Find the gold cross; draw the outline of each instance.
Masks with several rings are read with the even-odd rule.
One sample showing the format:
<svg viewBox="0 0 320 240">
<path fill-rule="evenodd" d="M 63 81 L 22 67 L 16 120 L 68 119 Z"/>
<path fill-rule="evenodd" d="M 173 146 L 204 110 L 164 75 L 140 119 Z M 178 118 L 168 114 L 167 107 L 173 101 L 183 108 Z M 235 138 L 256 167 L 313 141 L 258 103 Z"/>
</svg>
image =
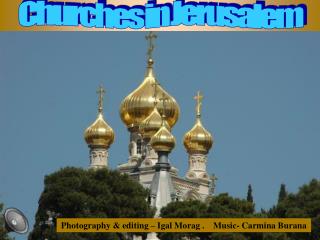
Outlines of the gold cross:
<svg viewBox="0 0 320 240">
<path fill-rule="evenodd" d="M 100 85 L 97 91 L 97 93 L 99 96 L 98 110 L 100 114 L 103 110 L 103 98 L 106 91 L 105 90 L 102 86 L 103 85 Z"/>
<path fill-rule="evenodd" d="M 198 118 L 199 117 L 201 116 L 201 110 L 202 104 L 203 94 L 202 96 L 200 91 L 198 91 L 196 96 L 194 98 L 197 102 L 196 110 Z"/>
<path fill-rule="evenodd" d="M 155 46 L 154 45 L 154 41 L 157 37 L 157 35 L 151 31 L 145 36 L 147 37 L 145 37 L 148 42 L 149 40 L 149 47 L 147 53 L 148 59 L 152 59 L 152 54 Z"/>
<path fill-rule="evenodd" d="M 163 120 L 166 116 L 165 117 L 166 107 L 166 101 L 170 100 L 166 97 L 165 98 L 165 94 L 163 92 L 162 96 L 163 97 L 158 100 L 162 101 L 163 105 L 163 109 L 162 116 Z"/>
<path fill-rule="evenodd" d="M 151 85 L 154 87 L 154 96 L 153 94 L 154 98 L 154 104 L 156 107 L 157 103 L 157 89 L 159 85 L 160 87 L 160 84 L 156 81 L 154 81 L 156 82 Z"/>
</svg>

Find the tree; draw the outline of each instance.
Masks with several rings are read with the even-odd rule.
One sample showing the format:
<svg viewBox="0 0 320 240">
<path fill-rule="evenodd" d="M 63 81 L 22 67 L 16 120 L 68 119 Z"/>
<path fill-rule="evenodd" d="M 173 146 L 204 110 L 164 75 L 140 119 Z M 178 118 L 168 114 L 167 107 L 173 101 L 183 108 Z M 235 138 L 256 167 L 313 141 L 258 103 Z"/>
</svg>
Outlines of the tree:
<svg viewBox="0 0 320 240">
<path fill-rule="evenodd" d="M 167 206 L 161 209 L 161 217 L 168 218 L 202 218 L 206 216 L 207 214 L 207 205 L 204 203 L 197 200 L 188 200 L 181 202 L 181 201 L 169 203 Z M 159 233 L 158 235 L 161 240 L 179 240 L 184 237 L 202 237 L 203 234 L 195 233 Z"/>
<path fill-rule="evenodd" d="M 9 237 L 7 232 L 5 228 L 5 223 L 3 217 L 2 210 L 3 212 L 3 205 L 4 204 L 0 203 L 0 239 L 3 240 L 9 240 L 13 239 Z"/>
<path fill-rule="evenodd" d="M 226 233 L 212 233 L 210 237 L 210 239 L 215 240 L 247 240 L 247 239 L 244 234 L 238 233 L 233 233 L 230 232 Z"/>
<path fill-rule="evenodd" d="M 247 201 L 253 203 L 253 202 L 252 187 L 250 183 L 248 186 L 247 197 Z"/>
<path fill-rule="evenodd" d="M 248 202 L 248 201 L 232 197 L 225 193 L 213 197 L 206 203 L 201 202 L 196 200 L 191 201 L 177 202 L 173 202 L 169 204 L 161 210 L 161 217 L 166 218 L 224 218 L 228 217 L 232 218 L 251 217 L 254 211 L 253 203 Z M 163 240 L 173 240 L 180 239 L 183 237 L 197 237 L 201 240 L 208 239 L 215 239 L 242 240 L 246 239 L 243 233 L 199 233 L 159 233 L 159 237 Z"/>
<path fill-rule="evenodd" d="M 281 200 L 277 205 L 270 209 L 269 216 L 271 217 L 290 218 L 303 217 L 312 219 L 312 230 L 311 234 L 305 233 L 289 233 L 287 234 L 290 240 L 316 240 L 320 239 L 320 180 L 312 179 L 309 184 L 301 186 L 297 194 L 288 194 L 288 196 Z"/>
<path fill-rule="evenodd" d="M 279 193 L 278 198 L 278 203 L 279 203 L 285 199 L 286 197 L 287 199 L 288 194 L 286 190 L 286 186 L 285 184 L 281 184 Z"/>
<path fill-rule="evenodd" d="M 253 217 L 254 211 L 254 204 L 243 199 L 235 198 L 228 195 L 227 193 L 223 193 L 213 198 L 209 204 L 208 209 L 209 217 L 214 218 L 246 218 Z M 208 239 L 221 240 L 219 239 L 238 240 L 251 239 L 249 235 L 242 233 L 211 233 Z M 254 239 L 257 240 L 259 239 Z"/>
<path fill-rule="evenodd" d="M 153 217 L 154 211 L 150 207 L 146 200 L 148 196 L 148 191 L 143 188 L 139 183 L 130 179 L 128 175 L 106 169 L 94 170 L 86 170 L 68 167 L 58 171 L 45 177 L 44 185 L 44 190 L 40 197 L 38 210 L 36 214 L 36 219 L 33 231 L 29 236 L 29 240 L 39 240 L 44 235 L 51 240 L 62 239 L 82 240 L 93 239 L 97 240 L 114 239 L 123 239 L 123 234 L 103 233 L 84 234 L 78 233 L 71 233 L 57 234 L 53 228 L 48 228 L 43 223 L 48 219 L 47 211 L 58 213 L 60 217 L 98 217 L 113 218 L 126 217 L 130 218 L 139 217 Z"/>
<path fill-rule="evenodd" d="M 224 193 L 212 198 L 211 202 L 209 203 L 208 210 L 210 217 L 224 217 L 237 218 L 246 217 L 250 217 L 254 212 L 254 204 L 245 200 L 237 198 L 234 198 L 230 196 L 226 193 Z"/>
</svg>

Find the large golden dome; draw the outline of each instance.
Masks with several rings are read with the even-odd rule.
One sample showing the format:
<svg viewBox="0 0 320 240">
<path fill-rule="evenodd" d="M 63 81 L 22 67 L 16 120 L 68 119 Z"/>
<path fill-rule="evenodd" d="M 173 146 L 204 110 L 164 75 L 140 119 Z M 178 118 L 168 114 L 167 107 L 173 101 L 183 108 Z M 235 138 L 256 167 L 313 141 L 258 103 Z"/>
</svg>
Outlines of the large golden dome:
<svg viewBox="0 0 320 240">
<path fill-rule="evenodd" d="M 99 95 L 100 93 L 99 100 L 99 106 L 97 119 L 85 130 L 84 134 L 84 138 L 87 143 L 90 147 L 102 147 L 109 148 L 112 143 L 113 143 L 114 139 L 114 132 L 113 130 L 107 123 L 104 119 L 103 114 L 103 95 L 105 91 L 101 86 L 98 91 Z"/>
<path fill-rule="evenodd" d="M 165 122 L 164 121 L 161 127 L 153 137 L 151 138 L 150 143 L 153 149 L 158 152 L 160 151 L 165 152 L 171 152 L 172 150 L 175 146 L 175 138 L 168 129 L 165 124 Z"/>
<path fill-rule="evenodd" d="M 127 126 L 129 128 L 139 127 L 143 121 L 150 115 L 154 108 L 155 102 L 155 97 L 157 102 L 162 98 L 167 98 L 166 105 L 166 109 L 164 113 L 166 121 L 167 121 L 170 127 L 174 126 L 178 119 L 180 110 L 178 105 L 175 99 L 171 96 L 160 86 L 157 87 L 157 97 L 154 96 L 154 87 L 156 84 L 159 85 L 155 77 L 153 69 L 153 60 L 149 57 L 147 70 L 143 81 L 137 89 L 136 89 L 123 100 L 120 107 L 120 115 L 122 120 Z M 158 104 L 157 107 L 158 111 L 162 116 L 164 109 L 163 105 Z"/>
<path fill-rule="evenodd" d="M 204 127 L 201 122 L 201 101 L 202 97 L 198 91 L 198 96 L 194 97 L 196 98 L 198 102 L 197 107 L 197 111 L 196 122 L 192 129 L 185 134 L 184 139 L 184 145 L 187 150 L 189 154 L 198 153 L 207 154 L 211 148 L 213 144 L 213 138 L 211 134 Z"/>
</svg>

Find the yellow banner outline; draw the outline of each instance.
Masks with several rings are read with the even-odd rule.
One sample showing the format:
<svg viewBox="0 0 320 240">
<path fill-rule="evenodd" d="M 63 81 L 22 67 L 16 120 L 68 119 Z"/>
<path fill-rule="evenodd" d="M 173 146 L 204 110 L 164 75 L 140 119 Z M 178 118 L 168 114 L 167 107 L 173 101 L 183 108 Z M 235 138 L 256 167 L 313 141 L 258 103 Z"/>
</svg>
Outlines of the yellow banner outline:
<svg viewBox="0 0 320 240">
<path fill-rule="evenodd" d="M 56 232 L 129 232 L 311 232 L 311 218 L 115 218 L 111 219 L 107 218 L 57 218 Z"/>
</svg>

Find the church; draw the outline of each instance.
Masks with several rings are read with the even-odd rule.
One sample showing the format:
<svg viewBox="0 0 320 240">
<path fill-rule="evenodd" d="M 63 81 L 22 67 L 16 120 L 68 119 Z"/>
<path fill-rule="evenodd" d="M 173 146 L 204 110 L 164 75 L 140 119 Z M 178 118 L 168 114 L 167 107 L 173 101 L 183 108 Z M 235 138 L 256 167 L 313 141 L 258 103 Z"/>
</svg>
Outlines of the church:
<svg viewBox="0 0 320 240">
<path fill-rule="evenodd" d="M 121 119 L 126 126 L 128 131 L 128 145 L 129 155 L 127 161 L 117 167 L 121 173 L 127 174 L 133 179 L 137 181 L 144 187 L 150 189 L 150 193 L 149 200 L 152 206 L 157 209 L 155 217 L 159 217 L 160 209 L 172 201 L 194 199 L 204 201 L 214 193 L 215 182 L 216 178 L 208 174 L 207 169 L 208 154 L 213 144 L 213 138 L 210 132 L 206 130 L 201 121 L 201 109 L 203 97 L 199 91 L 195 97 L 196 102 L 195 123 L 191 128 L 184 136 L 184 146 L 188 154 L 188 169 L 184 177 L 178 176 L 178 169 L 171 165 L 170 160 L 170 153 L 176 145 L 176 139 L 170 131 L 178 121 L 180 113 L 180 108 L 177 102 L 161 85 L 161 81 L 157 79 L 154 69 L 154 61 L 152 55 L 154 44 L 155 34 L 151 32 L 146 37 L 149 43 L 146 71 L 142 83 L 121 102 L 119 111 Z M 85 130 L 84 135 L 85 140 L 89 148 L 90 163 L 89 167 L 95 169 L 108 167 L 109 155 L 108 150 L 111 146 L 114 140 L 114 131 L 104 119 L 103 110 L 103 98 L 105 91 L 101 86 L 97 92 L 99 95 L 98 114 L 96 120 Z"/>
</svg>

